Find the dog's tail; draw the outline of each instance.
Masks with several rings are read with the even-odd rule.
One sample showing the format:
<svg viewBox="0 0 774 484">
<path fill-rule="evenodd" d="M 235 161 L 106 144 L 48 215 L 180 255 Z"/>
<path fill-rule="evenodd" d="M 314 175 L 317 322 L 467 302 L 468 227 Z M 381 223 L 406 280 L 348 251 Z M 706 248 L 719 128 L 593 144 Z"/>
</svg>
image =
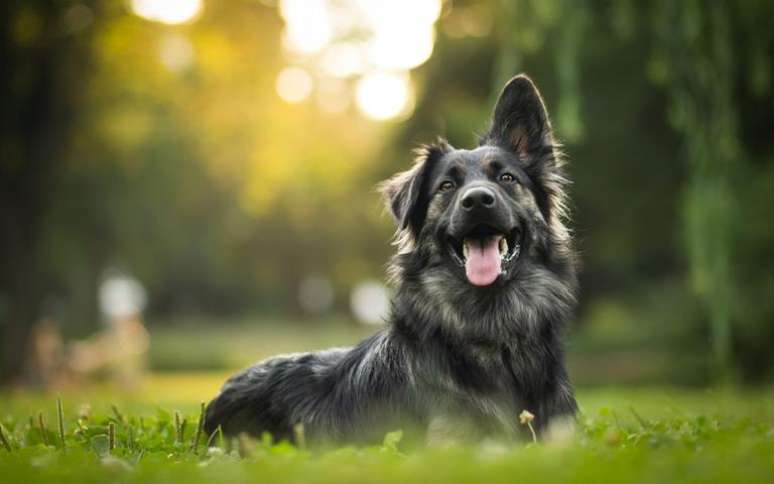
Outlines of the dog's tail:
<svg viewBox="0 0 774 484">
<path fill-rule="evenodd" d="M 262 392 L 260 382 L 255 380 L 255 375 L 251 375 L 251 368 L 234 376 L 225 383 L 219 395 L 209 403 L 206 410 L 204 428 L 208 435 L 212 435 L 220 427 L 223 433 L 229 435 L 241 432 L 256 433 L 260 432 L 258 419 L 261 413 L 262 402 L 258 401 Z"/>
<path fill-rule="evenodd" d="M 313 413 L 320 413 L 320 395 L 329 394 L 330 380 L 321 375 L 322 369 L 334 367 L 350 350 L 342 348 L 314 353 L 300 353 L 272 358 L 247 369 L 229 379 L 224 385 L 220 393 L 207 407 L 204 427 L 209 436 L 220 427 L 225 434 L 232 435 L 243 432 L 259 437 L 267 431 L 276 439 L 293 440 L 293 424 L 303 421 L 309 423 Z"/>
<path fill-rule="evenodd" d="M 315 374 L 310 370 L 311 360 L 318 360 L 320 356 L 306 353 L 276 357 L 253 366 L 230 378 L 224 385 L 220 393 L 207 407 L 204 427 L 209 436 L 220 427 L 225 435 L 234 435 L 244 432 L 259 438 L 266 431 L 276 439 L 284 439 L 293 440 L 291 416 L 308 396 L 309 391 L 314 388 Z"/>
</svg>

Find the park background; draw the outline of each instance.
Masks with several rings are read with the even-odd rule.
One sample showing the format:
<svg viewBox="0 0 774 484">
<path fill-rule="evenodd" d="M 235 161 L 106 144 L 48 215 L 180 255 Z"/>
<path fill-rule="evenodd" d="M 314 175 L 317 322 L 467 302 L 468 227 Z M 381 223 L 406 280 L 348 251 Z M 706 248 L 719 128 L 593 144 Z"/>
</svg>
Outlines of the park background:
<svg viewBox="0 0 774 484">
<path fill-rule="evenodd" d="M 83 391 L 92 384 L 66 375 L 71 346 L 110 327 L 99 294 L 107 279 L 134 280 L 142 286 L 142 321 L 150 335 L 140 396 L 147 402 L 172 400 L 194 405 L 210 398 L 228 373 L 272 354 L 350 344 L 377 330 L 394 227 L 373 186 L 412 163 L 412 149 L 441 135 L 458 147 L 471 147 L 486 124 L 500 87 L 514 74 L 527 72 L 543 92 L 558 137 L 570 161 L 572 224 L 582 262 L 580 307 L 567 332 L 570 374 L 580 388 L 701 388 L 767 386 L 774 375 L 774 226 L 770 214 L 774 201 L 774 120 L 772 3 L 765 1 L 732 2 L 536 1 L 196 0 L 69 1 L 3 1 L 0 9 L 0 381 L 15 393 Z M 34 350 L 41 326 L 56 335 L 56 358 L 66 377 L 36 374 Z M 96 379 L 106 400 L 130 398 L 108 375 Z"/>
</svg>

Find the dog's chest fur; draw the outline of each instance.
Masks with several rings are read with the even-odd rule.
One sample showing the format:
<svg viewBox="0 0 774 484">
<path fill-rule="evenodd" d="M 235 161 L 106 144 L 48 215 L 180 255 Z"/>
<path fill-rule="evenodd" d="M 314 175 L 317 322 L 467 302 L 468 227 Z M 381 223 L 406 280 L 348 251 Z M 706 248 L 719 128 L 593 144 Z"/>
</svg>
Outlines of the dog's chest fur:
<svg viewBox="0 0 774 484">
<path fill-rule="evenodd" d="M 444 334 L 443 326 L 438 326 L 434 335 L 419 340 L 415 334 L 399 334 L 402 326 L 397 324 L 391 334 L 398 344 L 407 346 L 412 354 L 406 361 L 410 365 L 408 387 L 428 427 L 429 438 L 433 440 L 435 435 L 447 435 L 451 429 L 457 439 L 496 434 L 511 438 L 522 431 L 518 424 L 518 413 L 523 410 L 538 412 L 539 403 L 554 391 L 555 382 L 546 377 L 553 372 L 546 368 L 546 351 L 534 342 L 522 341 L 463 343 L 457 340 L 454 334 Z"/>
<path fill-rule="evenodd" d="M 427 404 L 428 439 L 434 440 L 438 434 L 459 438 L 498 433 L 513 436 L 517 430 L 516 421 L 519 408 L 523 408 L 526 404 L 516 390 L 513 374 L 509 369 L 509 363 L 504 356 L 504 352 L 492 347 L 472 346 L 461 352 L 449 351 L 442 357 L 446 360 L 437 373 L 426 372 L 415 390 Z"/>
</svg>

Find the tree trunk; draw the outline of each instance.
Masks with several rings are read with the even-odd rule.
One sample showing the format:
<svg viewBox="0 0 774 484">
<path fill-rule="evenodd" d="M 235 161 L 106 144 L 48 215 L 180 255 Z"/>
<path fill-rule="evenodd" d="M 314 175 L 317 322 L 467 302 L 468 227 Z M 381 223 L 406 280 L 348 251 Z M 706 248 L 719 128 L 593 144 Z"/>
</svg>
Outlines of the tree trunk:
<svg viewBox="0 0 774 484">
<path fill-rule="evenodd" d="M 49 0 L 36 2 L 16 1 L 0 2 L 0 92 L 4 99 L 0 106 L 0 349 L 0 383 L 7 383 L 19 377 L 24 367 L 31 329 L 38 316 L 42 285 L 38 253 L 42 226 L 57 169 L 65 159 L 78 87 L 76 81 L 83 73 L 78 64 L 83 62 L 84 47 L 89 45 L 82 33 L 67 32 L 64 21 L 64 8 L 61 2 Z"/>
</svg>

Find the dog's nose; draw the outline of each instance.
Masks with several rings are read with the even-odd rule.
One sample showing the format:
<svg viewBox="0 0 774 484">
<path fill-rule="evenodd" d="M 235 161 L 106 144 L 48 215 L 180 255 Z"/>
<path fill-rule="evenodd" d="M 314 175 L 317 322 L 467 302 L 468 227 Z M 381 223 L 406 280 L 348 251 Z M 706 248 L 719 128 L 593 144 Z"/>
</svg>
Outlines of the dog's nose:
<svg viewBox="0 0 774 484">
<path fill-rule="evenodd" d="M 493 191 L 484 187 L 474 187 L 466 191 L 461 198 L 461 207 L 468 212 L 478 208 L 490 209 L 494 207 L 496 203 L 495 195 Z"/>
</svg>

